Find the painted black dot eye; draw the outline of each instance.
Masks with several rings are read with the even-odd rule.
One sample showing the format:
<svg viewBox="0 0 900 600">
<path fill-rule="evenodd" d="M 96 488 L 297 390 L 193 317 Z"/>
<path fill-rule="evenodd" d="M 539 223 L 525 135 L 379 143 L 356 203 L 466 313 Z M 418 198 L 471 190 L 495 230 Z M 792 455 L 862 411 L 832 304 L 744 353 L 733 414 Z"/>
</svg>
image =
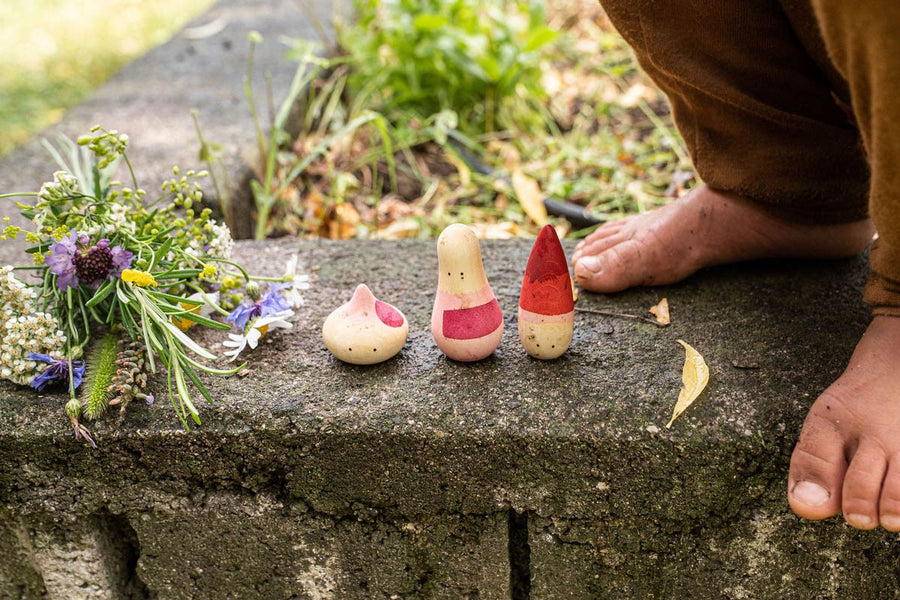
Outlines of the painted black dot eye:
<svg viewBox="0 0 900 600">
<path fill-rule="evenodd" d="M 375 348 L 373 348 L 373 352 L 377 352 L 377 349 Z"/>
<path fill-rule="evenodd" d="M 540 344 L 536 344 L 537 347 L 540 347 Z"/>
<path fill-rule="evenodd" d="M 348 347 L 348 351 L 352 351 L 352 347 Z"/>
<path fill-rule="evenodd" d="M 551 348 L 555 348 L 555 345 L 551 345 Z"/>
<path fill-rule="evenodd" d="M 451 276 L 453 275 L 449 272 L 448 273 L 448 277 Z"/>
</svg>

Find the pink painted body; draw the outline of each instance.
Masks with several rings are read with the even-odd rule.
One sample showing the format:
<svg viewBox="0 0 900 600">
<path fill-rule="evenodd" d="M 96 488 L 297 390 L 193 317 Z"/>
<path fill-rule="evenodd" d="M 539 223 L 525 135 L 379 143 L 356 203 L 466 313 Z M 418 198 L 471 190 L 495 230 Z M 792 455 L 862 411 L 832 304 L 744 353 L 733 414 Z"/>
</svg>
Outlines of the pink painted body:
<svg viewBox="0 0 900 600">
<path fill-rule="evenodd" d="M 458 294 L 437 290 L 432 317 L 432 333 L 439 348 L 451 359 L 463 362 L 477 361 L 487 357 L 495 351 L 502 339 L 503 329 L 502 311 L 489 285 L 485 285 L 482 289 L 474 293 Z"/>
</svg>

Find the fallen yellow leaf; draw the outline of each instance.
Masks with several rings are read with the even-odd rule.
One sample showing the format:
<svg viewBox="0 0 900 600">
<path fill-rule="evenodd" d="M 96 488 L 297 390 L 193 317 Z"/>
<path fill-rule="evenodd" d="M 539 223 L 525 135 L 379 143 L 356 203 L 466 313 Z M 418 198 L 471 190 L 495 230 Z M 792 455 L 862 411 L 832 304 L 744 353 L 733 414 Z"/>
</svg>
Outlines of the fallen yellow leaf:
<svg viewBox="0 0 900 600">
<path fill-rule="evenodd" d="M 649 312 L 655 316 L 658 323 L 663 326 L 669 325 L 671 323 L 668 303 L 667 298 L 663 298 L 658 304 L 650 308 Z"/>
<path fill-rule="evenodd" d="M 477 223 L 470 226 L 478 239 L 511 239 L 519 235 L 519 228 L 515 222 L 508 222 L 490 223 Z"/>
<path fill-rule="evenodd" d="M 523 173 L 521 169 L 516 168 L 512 174 L 512 184 L 517 197 L 526 215 L 537 225 L 542 226 L 547 222 L 548 216 L 546 208 L 543 203 L 543 196 L 537 181 Z"/>
<path fill-rule="evenodd" d="M 404 219 L 391 222 L 388 226 L 380 230 L 376 233 L 376 237 L 380 239 L 389 239 L 393 240 L 417 237 L 420 232 L 421 228 L 419 221 L 412 217 L 409 217 Z"/>
<path fill-rule="evenodd" d="M 670 421 L 665 427 L 670 428 L 674 421 L 693 403 L 706 387 L 709 379 L 709 369 L 702 356 L 692 347 L 682 340 L 676 340 L 686 349 L 686 354 L 682 377 L 683 386 L 681 390 Z"/>
<path fill-rule="evenodd" d="M 471 171 L 468 165 L 453 152 L 446 151 L 444 154 L 444 159 L 456 168 L 459 175 L 460 184 L 464 187 L 467 187 L 471 181 Z"/>
</svg>

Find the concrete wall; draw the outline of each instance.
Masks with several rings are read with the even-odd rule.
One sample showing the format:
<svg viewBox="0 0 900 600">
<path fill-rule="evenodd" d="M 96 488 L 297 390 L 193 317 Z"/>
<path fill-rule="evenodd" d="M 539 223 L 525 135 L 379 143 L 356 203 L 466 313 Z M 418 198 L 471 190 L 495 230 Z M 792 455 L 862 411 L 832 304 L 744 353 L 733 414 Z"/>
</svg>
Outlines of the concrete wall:
<svg viewBox="0 0 900 600">
<path fill-rule="evenodd" d="M 765 263 L 707 271 L 666 290 L 637 290 L 611 297 L 583 294 L 577 306 L 640 313 L 666 294 L 672 307 L 673 326 L 663 329 L 635 321 L 578 313 L 574 345 L 562 359 L 548 364 L 528 358 L 518 344 L 514 309 L 530 241 L 484 243 L 487 272 L 506 316 L 507 333 L 496 355 L 478 364 L 458 364 L 441 357 L 428 331 L 437 264 L 432 242 L 240 242 L 237 257 L 262 274 L 279 274 L 290 253 L 299 252 L 302 267 L 316 276 L 293 329 L 269 336 L 252 355 L 247 376 L 207 379 L 217 403 L 200 407 L 203 424 L 188 434 L 180 429 L 161 386 L 154 406 L 132 405 L 121 424 L 114 414 L 91 425 L 101 447 L 93 451 L 74 442 L 62 413 L 64 398 L 0 384 L 0 498 L 6 507 L 0 537 L 0 590 L 22 590 L 21 597 L 254 598 L 891 598 L 897 588 L 897 535 L 852 530 L 837 520 L 804 523 L 790 513 L 784 497 L 788 459 L 806 408 L 842 367 L 868 317 L 857 290 L 865 275 L 865 259 L 819 264 Z M 372 368 L 344 365 L 329 355 L 320 340 L 321 322 L 361 281 L 403 310 L 410 322 L 410 342 L 397 358 Z M 712 370 L 708 390 L 670 430 L 663 429 L 679 391 L 683 351 L 674 341 L 685 338 L 704 355 Z M 209 331 L 199 341 L 220 352 L 221 333 Z M 759 370 L 734 369 L 732 360 L 756 360 Z"/>
</svg>

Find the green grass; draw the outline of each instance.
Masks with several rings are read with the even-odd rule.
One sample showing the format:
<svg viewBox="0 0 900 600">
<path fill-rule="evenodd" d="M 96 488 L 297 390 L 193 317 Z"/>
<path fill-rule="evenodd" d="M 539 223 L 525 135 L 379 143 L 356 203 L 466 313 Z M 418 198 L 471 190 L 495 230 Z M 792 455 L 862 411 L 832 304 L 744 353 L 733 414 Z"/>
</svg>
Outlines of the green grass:
<svg viewBox="0 0 900 600">
<path fill-rule="evenodd" d="M 75 105 L 130 60 L 165 41 L 190 19 L 212 4 L 213 0 L 3 0 L 0 4 L 0 56 L 4 57 L 0 63 L 0 157 L 45 127 L 59 120 L 67 109 Z"/>
<path fill-rule="evenodd" d="M 298 42 L 292 56 L 305 59 L 320 75 L 303 95 L 305 111 L 298 139 L 276 151 L 268 145 L 265 181 L 257 186 L 269 200 L 258 233 L 336 237 L 428 237 L 455 221 L 473 225 L 485 238 L 535 234 L 546 220 L 540 198 L 547 196 L 586 208 L 600 221 L 654 209 L 685 192 L 696 181 L 684 144 L 674 127 L 665 98 L 640 69 L 625 41 L 613 30 L 596 0 L 409 0 L 354 0 L 360 20 L 339 26 L 334 58 L 325 66 L 308 56 L 308 44 Z M 591 228 L 575 230 L 562 218 L 549 218 L 561 236 L 584 237 Z M 482 165 L 464 157 L 458 146 L 463 145 Z M 493 173 L 478 173 L 486 165 Z"/>
<path fill-rule="evenodd" d="M 397 127 L 416 119 L 421 121 L 443 111 L 454 111 L 460 130 L 469 134 L 489 133 L 514 127 L 520 130 L 544 125 L 532 107 L 543 98 L 538 51 L 556 38 L 557 34 L 547 27 L 542 0 L 403 0 L 396 2 L 356 0 L 355 5 L 358 20 L 349 26 L 339 27 L 337 37 L 348 58 L 352 70 L 347 84 L 349 93 L 370 108 L 381 111 Z M 516 117 L 532 116 L 530 124 Z"/>
</svg>

